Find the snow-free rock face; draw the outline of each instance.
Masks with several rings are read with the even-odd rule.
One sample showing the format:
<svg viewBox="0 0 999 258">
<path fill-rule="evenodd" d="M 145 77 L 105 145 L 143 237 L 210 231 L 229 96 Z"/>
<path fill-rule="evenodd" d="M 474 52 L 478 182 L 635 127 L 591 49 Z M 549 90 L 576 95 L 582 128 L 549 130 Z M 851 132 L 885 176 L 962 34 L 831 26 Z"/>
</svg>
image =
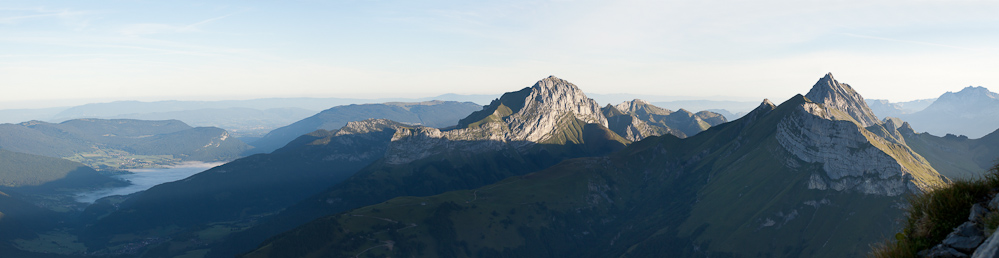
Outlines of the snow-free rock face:
<svg viewBox="0 0 999 258">
<path fill-rule="evenodd" d="M 834 79 L 831 73 L 827 73 L 824 77 L 819 80 L 805 96 L 808 99 L 817 103 L 822 104 L 826 107 L 838 109 L 846 113 L 864 127 L 878 124 L 879 121 L 861 96 L 849 85 L 844 83 L 840 83 Z"/>
<path fill-rule="evenodd" d="M 282 149 L 278 149 L 273 153 L 281 153 L 300 150 L 305 144 L 312 148 L 322 148 L 323 161 L 356 162 L 363 160 L 374 160 L 382 157 L 390 144 L 391 137 L 399 131 L 409 128 L 407 125 L 385 119 L 370 119 L 366 120 L 349 122 L 338 130 L 329 131 L 321 129 L 297 138 Z"/>
<path fill-rule="evenodd" d="M 822 173 L 813 173 L 807 186 L 812 189 L 843 191 L 853 191 L 869 194 L 895 196 L 910 192 L 921 192 L 944 182 L 944 178 L 933 169 L 927 161 L 906 145 L 899 129 L 902 125 L 891 119 L 883 123 L 878 121 L 859 94 L 848 85 L 837 82 L 831 74 L 827 74 L 803 97 L 799 95 L 791 99 L 799 107 L 779 122 L 776 135 L 781 146 L 800 160 L 809 163 L 822 163 Z"/>
<path fill-rule="evenodd" d="M 449 130 L 442 130 L 434 128 L 416 127 L 397 132 L 386 156 L 389 163 L 400 164 L 444 152 L 454 155 L 471 155 L 485 151 L 493 151 L 508 147 L 520 149 L 539 143 L 562 144 L 569 142 L 582 143 L 582 133 L 576 131 L 581 129 L 580 124 L 597 124 L 604 127 L 608 126 L 607 118 L 601 113 L 601 109 L 597 102 L 587 97 L 576 85 L 556 77 L 550 76 L 539 81 L 532 86 L 519 91 L 506 93 L 481 110 L 473 113 L 460 121 L 457 127 Z M 576 132 L 567 134 L 577 138 L 570 139 L 565 136 L 568 131 Z"/>
<path fill-rule="evenodd" d="M 838 119 L 845 113 L 840 110 L 828 108 L 821 104 L 808 101 L 799 95 L 791 100 L 799 103 L 799 107 L 779 122 L 776 134 L 777 140 L 783 148 L 802 161 L 809 163 L 822 163 L 822 173 L 812 173 L 808 187 L 811 189 L 843 191 L 853 191 L 869 194 L 895 196 L 910 192 L 919 192 L 941 183 L 942 179 L 927 161 L 899 141 L 900 137 L 891 137 L 899 134 L 892 123 L 889 133 L 887 128 L 880 126 L 869 127 L 882 133 L 874 133 L 849 120 Z"/>
<path fill-rule="evenodd" d="M 651 104 L 645 100 L 636 99 L 631 101 L 626 101 L 617 105 L 604 107 L 603 113 L 608 119 L 611 130 L 632 141 L 638 141 L 646 137 L 670 134 L 682 138 L 694 135 L 712 126 L 727 122 L 725 118 L 720 114 L 708 111 L 694 113 L 681 109 L 675 112 Z"/>
<path fill-rule="evenodd" d="M 661 108 L 650 103 L 644 100 L 638 99 L 630 101 L 626 101 L 614 106 L 614 107 L 624 113 L 631 113 L 637 115 L 643 116 L 658 115 L 668 115 L 674 112 L 667 109 Z"/>
<path fill-rule="evenodd" d="M 656 135 L 671 134 L 682 138 L 687 136 L 680 131 L 669 128 L 656 127 L 651 125 L 632 114 L 628 114 L 621 112 L 616 106 L 608 105 L 603 108 L 604 115 L 608 120 L 609 129 L 613 131 L 622 137 L 631 141 L 638 141 L 647 137 Z"/>
<path fill-rule="evenodd" d="M 523 106 L 517 110 L 510 110 L 514 113 L 502 119 L 510 130 L 509 139 L 514 140 L 524 140 L 532 142 L 542 142 L 552 136 L 559 127 L 561 119 L 566 116 L 572 116 L 586 123 L 596 123 L 607 127 L 607 120 L 601 113 L 599 104 L 585 95 L 576 85 L 556 77 L 551 76 L 539 81 L 530 88 L 530 92 L 523 101 Z"/>
</svg>

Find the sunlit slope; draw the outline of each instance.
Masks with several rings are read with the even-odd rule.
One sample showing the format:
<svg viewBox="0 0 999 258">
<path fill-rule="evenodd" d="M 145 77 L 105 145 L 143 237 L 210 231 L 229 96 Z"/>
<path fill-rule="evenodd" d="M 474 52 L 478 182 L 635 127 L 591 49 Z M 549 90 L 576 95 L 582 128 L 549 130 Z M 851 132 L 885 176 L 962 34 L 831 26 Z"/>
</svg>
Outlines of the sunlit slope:
<svg viewBox="0 0 999 258">
<path fill-rule="evenodd" d="M 610 156 L 569 160 L 545 170 L 472 190 L 458 191 L 427 197 L 405 197 L 319 219 L 271 239 L 245 257 L 322 256 L 351 256 L 361 254 L 432 257 L 519 257 L 702 256 L 706 255 L 843 257 L 865 253 L 868 244 L 891 232 L 894 215 L 900 212 L 895 205 L 905 194 L 943 183 L 941 177 L 918 156 L 906 151 L 907 147 L 883 138 L 859 125 L 852 117 L 810 101 L 799 95 L 776 108 L 766 102 L 747 116 L 683 140 L 670 136 L 648 138 Z M 841 170 L 842 164 L 864 165 L 868 162 L 878 167 Z M 820 154 L 808 152 L 819 147 L 846 151 Z M 873 153 L 877 160 L 858 159 Z"/>
</svg>

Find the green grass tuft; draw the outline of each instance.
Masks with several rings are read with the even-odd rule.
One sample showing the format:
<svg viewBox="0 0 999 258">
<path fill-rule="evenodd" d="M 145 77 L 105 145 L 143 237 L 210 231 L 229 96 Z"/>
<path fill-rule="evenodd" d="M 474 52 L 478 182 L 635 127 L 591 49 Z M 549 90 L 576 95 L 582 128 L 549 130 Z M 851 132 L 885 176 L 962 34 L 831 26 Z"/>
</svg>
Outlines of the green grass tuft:
<svg viewBox="0 0 999 258">
<path fill-rule="evenodd" d="M 996 193 L 994 189 L 999 188 L 999 164 L 995 164 L 989 171 L 979 178 L 956 180 L 950 184 L 922 194 L 911 196 L 909 200 L 908 216 L 905 221 L 905 228 L 893 238 L 874 245 L 868 257 L 885 258 L 917 257 L 916 253 L 922 250 L 928 249 L 941 242 L 953 229 L 966 221 L 972 206 L 976 203 L 987 201 Z M 994 229 L 999 222 L 999 213 L 993 213 L 986 217 L 986 227 Z"/>
</svg>

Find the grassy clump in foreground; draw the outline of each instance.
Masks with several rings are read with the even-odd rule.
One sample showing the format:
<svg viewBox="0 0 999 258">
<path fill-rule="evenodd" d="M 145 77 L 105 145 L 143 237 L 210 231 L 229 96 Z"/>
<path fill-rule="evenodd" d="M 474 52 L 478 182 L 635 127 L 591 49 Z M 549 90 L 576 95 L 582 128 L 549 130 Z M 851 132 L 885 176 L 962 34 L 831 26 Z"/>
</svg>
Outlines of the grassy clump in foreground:
<svg viewBox="0 0 999 258">
<path fill-rule="evenodd" d="M 931 248 L 941 242 L 954 228 L 967 221 L 972 206 L 976 203 L 989 201 L 999 187 L 999 163 L 977 179 L 956 180 L 950 184 L 909 198 L 908 216 L 905 222 L 905 228 L 892 239 L 874 245 L 868 257 L 881 258 L 888 258 L 917 257 L 917 252 Z M 992 212 L 985 218 L 986 234 L 991 234 L 999 223 L 999 212 Z"/>
</svg>

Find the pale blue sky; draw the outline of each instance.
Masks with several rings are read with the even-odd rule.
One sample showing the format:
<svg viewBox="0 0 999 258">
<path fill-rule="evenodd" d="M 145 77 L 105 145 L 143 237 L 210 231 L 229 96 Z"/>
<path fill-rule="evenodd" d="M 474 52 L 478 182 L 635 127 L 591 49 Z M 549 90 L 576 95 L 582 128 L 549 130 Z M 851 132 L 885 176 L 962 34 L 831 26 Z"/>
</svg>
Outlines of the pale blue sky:
<svg viewBox="0 0 999 258">
<path fill-rule="evenodd" d="M 933 97 L 971 85 L 999 88 L 999 3 L 991 1 L 464 1 L 0 1 L 0 108 L 51 106 L 55 99 L 71 105 L 86 101 L 192 99 L 243 99 L 264 97 L 420 97 L 448 93 L 474 94 L 511 92 L 552 74 L 573 82 L 587 92 L 687 96 L 726 96 L 738 100 L 785 99 L 796 93 L 804 93 L 823 74 L 830 71 L 842 82 L 850 83 L 867 98 L 885 98 L 898 101 Z"/>
</svg>

